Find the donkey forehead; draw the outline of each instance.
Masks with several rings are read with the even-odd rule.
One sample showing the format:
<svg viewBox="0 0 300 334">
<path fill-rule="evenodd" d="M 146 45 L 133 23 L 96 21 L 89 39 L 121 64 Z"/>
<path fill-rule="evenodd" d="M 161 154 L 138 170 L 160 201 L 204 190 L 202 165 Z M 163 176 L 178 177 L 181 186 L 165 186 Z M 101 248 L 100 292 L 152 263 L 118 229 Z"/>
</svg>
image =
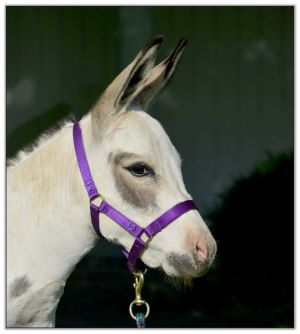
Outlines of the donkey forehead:
<svg viewBox="0 0 300 334">
<path fill-rule="evenodd" d="M 167 160 L 175 163 L 180 166 L 181 160 L 179 155 L 160 123 L 145 112 L 133 110 L 135 111 L 129 111 L 119 116 L 108 130 L 106 138 L 112 152 L 116 152 L 123 150 L 143 156 L 147 156 L 150 158 L 159 158 L 159 160 Z"/>
</svg>

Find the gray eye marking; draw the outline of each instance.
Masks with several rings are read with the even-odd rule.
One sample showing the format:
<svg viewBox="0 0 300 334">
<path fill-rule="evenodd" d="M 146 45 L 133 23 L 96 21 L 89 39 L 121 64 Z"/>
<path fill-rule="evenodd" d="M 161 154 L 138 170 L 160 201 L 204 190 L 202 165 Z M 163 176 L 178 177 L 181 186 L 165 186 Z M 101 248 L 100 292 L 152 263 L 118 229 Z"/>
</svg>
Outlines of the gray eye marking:
<svg viewBox="0 0 300 334">
<path fill-rule="evenodd" d="M 135 207 L 146 209 L 157 207 L 156 200 L 156 190 L 155 185 L 151 184 L 142 184 L 142 182 L 137 182 L 133 179 L 134 177 L 128 173 L 127 175 L 122 171 L 116 167 L 115 165 L 113 169 L 113 173 L 115 180 L 115 184 L 118 191 L 123 199 Z"/>
<path fill-rule="evenodd" d="M 10 296 L 13 298 L 19 297 L 20 296 L 26 292 L 31 285 L 31 284 L 28 279 L 27 275 L 25 275 L 15 278 L 10 287 Z"/>
<path fill-rule="evenodd" d="M 117 190 L 123 199 L 130 204 L 135 207 L 144 209 L 157 208 L 156 199 L 156 190 L 158 183 L 157 178 L 153 178 L 149 181 L 150 180 L 135 180 L 133 176 L 127 171 L 122 170 L 121 164 L 125 160 L 133 159 L 143 161 L 142 156 L 129 152 L 123 151 L 115 154 L 112 151 L 108 156 L 108 163 L 112 164 L 113 175 L 115 180 L 115 185 Z"/>
</svg>

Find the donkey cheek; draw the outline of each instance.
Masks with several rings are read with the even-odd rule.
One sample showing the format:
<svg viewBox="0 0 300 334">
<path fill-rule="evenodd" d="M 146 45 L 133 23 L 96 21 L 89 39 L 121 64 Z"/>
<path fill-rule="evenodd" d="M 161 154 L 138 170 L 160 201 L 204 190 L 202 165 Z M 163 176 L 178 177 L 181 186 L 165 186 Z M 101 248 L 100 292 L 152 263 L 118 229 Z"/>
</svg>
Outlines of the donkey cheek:
<svg viewBox="0 0 300 334">
<path fill-rule="evenodd" d="M 115 184 L 118 191 L 123 199 L 135 207 L 146 209 L 156 207 L 155 193 L 154 189 L 150 189 L 153 187 L 138 186 L 134 183 L 136 182 L 131 181 L 125 176 L 120 172 L 115 170 L 114 172 L 115 180 Z"/>
</svg>

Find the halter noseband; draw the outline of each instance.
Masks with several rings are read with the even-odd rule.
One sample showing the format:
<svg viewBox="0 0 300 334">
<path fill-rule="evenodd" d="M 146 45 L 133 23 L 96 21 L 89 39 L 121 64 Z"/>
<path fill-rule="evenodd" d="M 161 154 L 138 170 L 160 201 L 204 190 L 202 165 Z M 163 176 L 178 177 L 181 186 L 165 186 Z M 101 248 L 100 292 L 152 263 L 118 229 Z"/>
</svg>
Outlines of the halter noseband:
<svg viewBox="0 0 300 334">
<path fill-rule="evenodd" d="M 144 249 L 149 243 L 155 235 L 172 222 L 188 211 L 193 210 L 198 210 L 193 200 L 187 200 L 177 204 L 168 210 L 144 228 L 142 228 L 133 221 L 128 218 L 108 203 L 105 199 L 103 195 L 99 193 L 93 180 L 85 152 L 81 129 L 79 123 L 75 123 L 73 127 L 73 140 L 78 164 L 84 184 L 90 199 L 90 209 L 92 225 L 96 233 L 101 237 L 99 215 L 101 213 L 112 219 L 129 233 L 135 237 L 135 240 L 129 252 L 124 249 L 123 252 L 127 259 L 127 265 L 130 272 L 133 273 L 137 260 Z M 101 203 L 98 207 L 92 201 L 99 197 L 102 199 Z"/>
</svg>

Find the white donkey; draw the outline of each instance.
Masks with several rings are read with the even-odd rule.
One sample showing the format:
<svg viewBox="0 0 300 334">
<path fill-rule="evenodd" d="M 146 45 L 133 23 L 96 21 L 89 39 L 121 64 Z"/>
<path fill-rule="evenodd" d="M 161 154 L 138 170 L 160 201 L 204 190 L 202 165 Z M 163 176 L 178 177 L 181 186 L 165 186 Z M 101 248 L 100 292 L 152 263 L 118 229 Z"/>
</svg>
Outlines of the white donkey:
<svg viewBox="0 0 300 334">
<path fill-rule="evenodd" d="M 7 327 L 51 327 L 55 325 L 55 312 L 68 278 L 76 265 L 95 245 L 97 238 L 90 221 L 89 201 L 81 178 L 74 151 L 71 124 L 67 122 L 60 130 L 50 136 L 43 136 L 31 152 L 22 151 L 7 169 Z M 157 37 L 141 51 L 130 65 L 114 80 L 91 110 L 80 122 L 87 156 L 94 179 L 109 203 L 143 227 L 177 203 L 191 198 L 185 188 L 182 178 L 180 157 L 161 125 L 144 111 L 150 102 L 163 88 L 171 76 L 186 45 L 186 40 L 181 40 L 173 53 L 155 67 L 156 54 L 163 37 Z M 150 268 L 162 267 L 167 275 L 187 279 L 204 274 L 213 261 L 216 251 L 216 242 L 197 210 L 192 210 L 183 215 L 155 236 L 142 254 L 141 259 Z M 130 249 L 134 239 L 128 232 L 106 216 L 101 217 L 101 232 L 106 239 Z"/>
</svg>

